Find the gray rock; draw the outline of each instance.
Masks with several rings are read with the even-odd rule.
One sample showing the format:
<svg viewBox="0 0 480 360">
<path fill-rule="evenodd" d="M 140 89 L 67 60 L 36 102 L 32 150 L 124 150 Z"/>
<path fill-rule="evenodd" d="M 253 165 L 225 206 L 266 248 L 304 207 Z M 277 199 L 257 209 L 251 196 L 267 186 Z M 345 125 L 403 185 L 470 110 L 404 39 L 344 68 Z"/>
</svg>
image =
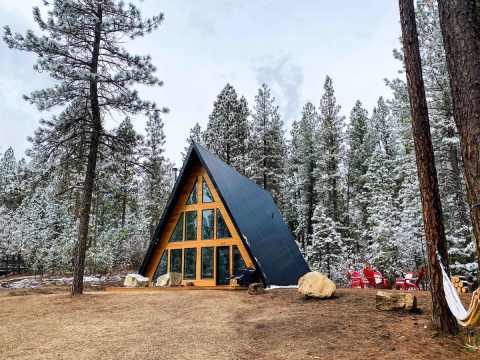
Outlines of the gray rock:
<svg viewBox="0 0 480 360">
<path fill-rule="evenodd" d="M 125 287 L 129 287 L 140 288 L 147 287 L 149 279 L 139 274 L 137 274 L 131 273 L 133 274 L 129 274 L 125 277 L 124 284 Z"/>
<path fill-rule="evenodd" d="M 263 284 L 261 283 L 251 283 L 248 288 L 248 293 L 251 295 L 260 295 L 265 293 L 265 289 Z"/>
<path fill-rule="evenodd" d="M 180 273 L 170 272 L 165 274 L 158 277 L 156 281 L 154 286 L 157 287 L 166 287 L 177 286 L 181 285 L 182 281 L 182 274 Z"/>
</svg>

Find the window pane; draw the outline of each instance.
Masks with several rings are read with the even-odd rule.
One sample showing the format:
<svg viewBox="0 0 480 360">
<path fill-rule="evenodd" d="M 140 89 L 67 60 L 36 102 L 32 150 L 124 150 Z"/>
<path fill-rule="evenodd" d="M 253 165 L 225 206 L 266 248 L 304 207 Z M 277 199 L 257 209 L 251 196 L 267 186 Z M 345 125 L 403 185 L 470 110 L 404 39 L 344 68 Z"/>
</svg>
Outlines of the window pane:
<svg viewBox="0 0 480 360">
<path fill-rule="evenodd" d="M 187 200 L 187 205 L 196 204 L 197 202 L 197 181 L 195 180 L 193 187 L 189 196 Z"/>
<path fill-rule="evenodd" d="M 221 246 L 216 248 L 217 249 L 216 266 L 216 281 L 217 285 L 228 285 L 230 281 L 230 246 Z"/>
<path fill-rule="evenodd" d="M 213 202 L 213 198 L 206 182 L 204 181 L 206 180 L 202 180 L 202 202 L 204 203 L 208 203 Z"/>
<path fill-rule="evenodd" d="M 226 238 L 231 238 L 231 235 L 229 230 L 224 220 L 220 209 L 216 209 L 217 219 L 217 239 Z"/>
<path fill-rule="evenodd" d="M 196 240 L 197 238 L 197 211 L 189 211 L 191 212 L 186 212 L 185 219 L 186 223 L 185 240 Z"/>
<path fill-rule="evenodd" d="M 167 273 L 167 251 L 166 249 L 163 253 L 161 258 L 154 275 L 153 277 L 153 281 L 157 281 L 156 280 L 158 277 Z"/>
<path fill-rule="evenodd" d="M 184 273 L 183 275 L 184 279 L 196 279 L 196 248 L 187 248 L 185 249 L 184 250 Z"/>
<path fill-rule="evenodd" d="M 206 209 L 202 211 L 202 239 L 213 239 L 214 237 L 214 209 Z"/>
<path fill-rule="evenodd" d="M 212 247 L 205 247 L 201 249 L 201 277 L 205 279 L 206 278 L 213 278 L 213 262 L 214 248 Z"/>
<path fill-rule="evenodd" d="M 184 215 L 185 214 L 181 213 L 174 230 L 169 241 L 170 242 L 174 242 L 183 241 L 183 231 Z"/>
<path fill-rule="evenodd" d="M 181 273 L 182 271 L 182 249 L 173 249 L 171 250 L 170 251 L 170 272 L 174 272 Z"/>
<path fill-rule="evenodd" d="M 240 275 L 242 270 L 246 268 L 246 266 L 241 254 L 238 248 L 238 246 L 234 245 L 233 248 L 233 274 L 234 276 L 238 276 Z"/>
</svg>

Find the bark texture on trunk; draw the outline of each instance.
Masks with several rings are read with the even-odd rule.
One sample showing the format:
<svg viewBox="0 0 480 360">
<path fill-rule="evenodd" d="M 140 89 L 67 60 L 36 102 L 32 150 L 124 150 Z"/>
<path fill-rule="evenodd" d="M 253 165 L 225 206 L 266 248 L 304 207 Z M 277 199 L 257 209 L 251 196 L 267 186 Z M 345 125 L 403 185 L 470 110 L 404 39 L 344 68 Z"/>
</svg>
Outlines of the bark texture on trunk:
<svg viewBox="0 0 480 360">
<path fill-rule="evenodd" d="M 427 247 L 428 264 L 431 282 L 432 310 L 432 322 L 443 334 L 455 334 L 459 331 L 457 323 L 449 309 L 444 294 L 442 276 L 437 257 L 437 252 L 448 262 L 445 233 L 443 224 L 441 204 L 434 158 L 423 78 L 415 17 L 415 12 L 413 0 L 399 0 L 403 47 L 412 118 L 412 125 L 415 147 L 417 169 L 419 181 L 422 205 L 425 235 Z"/>
<path fill-rule="evenodd" d="M 470 214 L 476 241 L 477 259 L 480 268 L 480 0 L 438 0 L 440 20 L 450 80 L 453 101 L 454 119 L 460 135 L 465 178 L 468 200 L 471 209 Z"/>
<path fill-rule="evenodd" d="M 83 294 L 83 281 L 85 265 L 85 259 L 87 247 L 91 206 L 95 179 L 97 158 L 101 132 L 102 130 L 100 108 L 98 100 L 98 87 L 97 80 L 94 76 L 90 81 L 90 103 L 92 120 L 93 124 L 90 139 L 87 167 L 84 180 L 79 222 L 78 237 L 74 262 L 73 279 L 71 293 L 74 296 Z M 95 30 L 95 34 L 92 52 L 91 73 L 96 74 L 98 70 L 98 63 L 101 35 L 102 9 L 102 5 L 98 3 L 97 14 L 99 19 L 96 23 Z"/>
</svg>

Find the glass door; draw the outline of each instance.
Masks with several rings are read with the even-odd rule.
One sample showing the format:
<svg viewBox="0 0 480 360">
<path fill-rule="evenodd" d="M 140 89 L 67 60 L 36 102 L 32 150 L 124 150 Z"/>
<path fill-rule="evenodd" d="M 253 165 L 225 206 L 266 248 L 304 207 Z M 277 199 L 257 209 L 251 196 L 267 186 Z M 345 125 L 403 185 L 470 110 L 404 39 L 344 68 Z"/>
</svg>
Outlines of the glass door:
<svg viewBox="0 0 480 360">
<path fill-rule="evenodd" d="M 230 252 L 230 248 L 227 246 L 216 247 L 216 285 L 229 285 L 230 281 L 230 257 L 229 259 Z"/>
</svg>

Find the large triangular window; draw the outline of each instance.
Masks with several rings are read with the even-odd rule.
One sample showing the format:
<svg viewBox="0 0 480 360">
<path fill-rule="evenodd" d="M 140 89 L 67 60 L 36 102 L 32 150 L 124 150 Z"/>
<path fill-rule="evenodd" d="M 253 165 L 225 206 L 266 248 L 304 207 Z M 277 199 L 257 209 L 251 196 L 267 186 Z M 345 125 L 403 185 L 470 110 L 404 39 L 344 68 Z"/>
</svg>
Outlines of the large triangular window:
<svg viewBox="0 0 480 360">
<path fill-rule="evenodd" d="M 196 182 L 195 180 L 194 185 L 188 198 L 186 204 L 189 205 L 196 204 L 197 202 L 197 180 Z"/>
<path fill-rule="evenodd" d="M 184 219 L 184 215 L 185 214 L 181 213 L 174 230 L 170 238 L 169 242 L 176 242 L 183 241 L 183 237 Z"/>
<path fill-rule="evenodd" d="M 221 212 L 219 208 L 216 210 L 217 230 L 217 239 L 230 238 L 231 238 L 231 234 L 225 222 Z"/>
<path fill-rule="evenodd" d="M 202 202 L 205 203 L 209 203 L 213 202 L 213 197 L 207 184 L 205 180 L 203 178 L 202 181 Z"/>
</svg>

